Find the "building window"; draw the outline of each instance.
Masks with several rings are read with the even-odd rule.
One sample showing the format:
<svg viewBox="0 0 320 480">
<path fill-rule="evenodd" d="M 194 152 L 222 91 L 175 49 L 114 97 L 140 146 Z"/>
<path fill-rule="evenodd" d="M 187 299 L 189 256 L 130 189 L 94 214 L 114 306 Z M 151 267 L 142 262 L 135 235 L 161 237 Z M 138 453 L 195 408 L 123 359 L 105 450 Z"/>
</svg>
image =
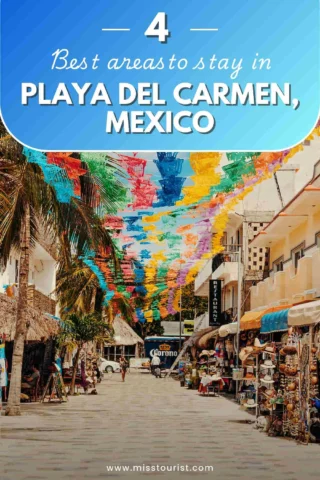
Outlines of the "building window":
<svg viewBox="0 0 320 480">
<path fill-rule="evenodd" d="M 283 270 L 283 264 L 284 258 L 282 255 L 280 258 L 276 259 L 273 263 L 273 268 L 274 272 L 284 271 Z"/>
<path fill-rule="evenodd" d="M 241 246 L 242 244 L 242 233 L 241 229 L 238 229 L 237 232 L 237 242 L 238 246 Z"/>
<path fill-rule="evenodd" d="M 305 246 L 304 242 L 303 242 L 292 250 L 292 259 L 295 269 L 296 270 L 297 270 L 299 261 L 303 256 L 304 258 L 304 248 Z"/>
</svg>

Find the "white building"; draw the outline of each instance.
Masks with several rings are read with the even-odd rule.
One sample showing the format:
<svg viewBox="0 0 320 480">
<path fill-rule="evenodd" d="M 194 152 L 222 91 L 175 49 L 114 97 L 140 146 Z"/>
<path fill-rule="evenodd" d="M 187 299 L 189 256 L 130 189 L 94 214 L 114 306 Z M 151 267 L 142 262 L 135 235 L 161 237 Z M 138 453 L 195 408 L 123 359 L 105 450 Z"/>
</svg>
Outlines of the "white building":
<svg viewBox="0 0 320 480">
<path fill-rule="evenodd" d="M 54 315 L 58 314 L 55 297 L 56 279 L 56 267 L 55 250 L 53 246 L 45 243 L 44 241 L 39 241 L 35 246 L 30 257 L 29 281 L 28 294 L 28 301 L 30 306 L 38 309 L 42 312 Z M 9 258 L 6 268 L 0 272 L 0 294 L 6 295 L 6 287 L 19 283 L 19 253 L 12 251 Z"/>
</svg>

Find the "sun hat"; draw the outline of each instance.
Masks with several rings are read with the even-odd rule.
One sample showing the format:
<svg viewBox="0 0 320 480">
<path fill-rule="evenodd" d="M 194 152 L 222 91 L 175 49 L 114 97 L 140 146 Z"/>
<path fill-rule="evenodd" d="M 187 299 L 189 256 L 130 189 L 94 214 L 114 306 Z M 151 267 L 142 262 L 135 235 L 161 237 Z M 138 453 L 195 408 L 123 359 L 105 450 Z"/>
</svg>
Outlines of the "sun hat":
<svg viewBox="0 0 320 480">
<path fill-rule="evenodd" d="M 242 349 L 239 354 L 239 359 L 243 362 L 245 362 L 247 358 L 251 355 L 253 351 L 253 347 L 246 347 Z"/>
<path fill-rule="evenodd" d="M 255 378 L 253 373 L 249 372 L 247 372 L 245 376 L 242 378 L 245 380 L 251 380 Z"/>
<path fill-rule="evenodd" d="M 258 405 L 256 404 L 254 399 L 248 399 L 246 403 L 243 405 L 247 408 L 254 408 Z"/>
<path fill-rule="evenodd" d="M 275 366 L 272 362 L 272 360 L 265 360 L 263 364 L 260 365 L 261 369 L 274 369 L 275 367 Z"/>
<path fill-rule="evenodd" d="M 204 350 L 200 353 L 199 357 L 204 356 L 209 356 L 209 352 L 210 351 Z"/>
<path fill-rule="evenodd" d="M 255 388 L 254 384 L 250 384 L 248 387 L 247 385 L 244 391 L 246 392 L 250 392 L 253 393 L 255 392 Z"/>
<path fill-rule="evenodd" d="M 270 353 L 274 353 L 274 347 L 270 346 L 266 346 L 265 351 Z"/>
<path fill-rule="evenodd" d="M 270 384 L 275 382 L 274 381 L 270 375 L 267 375 L 263 378 L 261 378 L 261 382 L 264 383 Z"/>
</svg>

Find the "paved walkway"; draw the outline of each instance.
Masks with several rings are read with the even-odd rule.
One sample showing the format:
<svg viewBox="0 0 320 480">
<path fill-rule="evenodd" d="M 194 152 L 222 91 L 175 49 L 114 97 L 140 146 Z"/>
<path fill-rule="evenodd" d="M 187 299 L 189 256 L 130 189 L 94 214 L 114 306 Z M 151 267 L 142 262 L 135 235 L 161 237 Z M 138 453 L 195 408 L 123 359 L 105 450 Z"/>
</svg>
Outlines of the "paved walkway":
<svg viewBox="0 0 320 480">
<path fill-rule="evenodd" d="M 292 441 L 269 437 L 255 430 L 252 425 L 240 422 L 250 417 L 235 404 L 223 398 L 201 398 L 196 392 L 184 390 L 175 380 L 157 379 L 147 374 L 128 374 L 126 383 L 121 383 L 119 374 L 115 374 L 109 379 L 105 379 L 100 386 L 98 396 L 84 395 L 72 398 L 66 405 L 26 405 L 22 417 L 1 417 L 0 480 L 41 479 L 84 479 L 111 478 L 133 480 L 140 478 L 192 478 L 241 479 L 258 478 L 262 480 L 292 480 L 319 477 L 319 465 L 320 450 L 317 445 L 299 446 Z M 175 472 L 159 473 L 108 472 L 106 467 L 111 465 L 132 466 L 139 465 L 152 466 L 213 466 L 214 471 L 210 473 L 187 473 Z"/>
</svg>

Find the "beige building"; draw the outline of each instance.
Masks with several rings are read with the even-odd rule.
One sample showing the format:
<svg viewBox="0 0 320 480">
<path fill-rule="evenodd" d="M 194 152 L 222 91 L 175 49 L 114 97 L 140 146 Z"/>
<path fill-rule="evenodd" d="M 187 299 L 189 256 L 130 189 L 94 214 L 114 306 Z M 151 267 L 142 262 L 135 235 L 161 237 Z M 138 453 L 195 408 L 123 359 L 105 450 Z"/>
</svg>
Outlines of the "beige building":
<svg viewBox="0 0 320 480">
<path fill-rule="evenodd" d="M 251 247 L 259 248 L 269 248 L 269 276 L 262 281 L 251 287 L 251 311 L 265 306 L 269 307 L 284 304 L 292 305 L 307 300 L 311 300 L 320 296 L 320 161 L 315 164 L 313 177 L 274 218 L 267 227 L 260 232 L 250 244 Z"/>
<path fill-rule="evenodd" d="M 238 276 L 238 256 L 237 252 L 240 247 L 241 255 L 240 275 L 242 284 L 241 293 L 241 313 L 278 301 L 278 297 L 285 299 L 287 295 L 292 296 L 315 288 L 309 284 L 316 281 L 305 280 L 308 275 L 303 270 L 309 268 L 310 260 L 302 260 L 299 269 L 299 280 L 301 287 L 291 287 L 295 290 L 290 293 L 288 287 L 286 293 L 278 287 L 278 282 L 289 282 L 283 275 L 289 275 L 289 271 L 279 275 L 273 281 L 273 271 L 281 268 L 281 257 L 283 256 L 283 271 L 290 267 L 291 251 L 305 241 L 303 252 L 308 257 L 316 250 L 314 236 L 320 229 L 319 217 L 314 217 L 312 229 L 310 223 L 308 227 L 310 231 L 305 239 L 303 232 L 298 233 L 294 231 L 298 224 L 303 224 L 303 214 L 298 216 L 291 216 L 291 221 L 284 220 L 284 215 L 277 212 L 285 213 L 284 205 L 291 205 L 287 213 L 292 212 L 297 193 L 312 180 L 318 182 L 315 178 L 320 171 L 320 167 L 316 166 L 320 156 L 320 137 L 313 140 L 304 142 L 304 148 L 285 164 L 270 178 L 262 182 L 236 206 L 235 211 L 229 214 L 229 220 L 223 240 L 225 250 L 221 255 L 216 255 L 206 263 L 195 279 L 195 295 L 204 296 L 209 296 L 209 279 L 222 279 L 222 310 L 231 312 L 234 319 L 237 314 Z M 281 245 L 280 235 L 285 232 L 284 224 L 292 231 L 289 244 L 283 237 Z M 299 255 L 303 255 L 299 248 L 294 251 L 295 263 L 299 262 Z M 261 230 L 278 236 L 279 242 L 276 242 L 276 237 L 267 239 L 265 232 L 260 234 Z M 278 230 L 279 218 L 275 223 L 271 221 L 277 213 L 282 219 L 282 223 Z M 309 188 L 309 201 L 317 194 Z M 204 329 L 208 324 L 208 315 L 202 322 Z M 310 207 L 316 215 L 317 207 L 312 207 L 316 202 L 312 202 Z M 220 167 L 228 163 L 224 155 Z M 264 289 L 263 285 L 269 285 L 270 291 Z M 307 293 L 308 298 L 316 293 Z M 307 202 L 305 194 L 302 201 Z M 275 261 L 280 264 L 273 267 Z M 270 259 L 270 246 L 272 251 Z M 318 230 L 316 226 L 318 221 Z"/>
<path fill-rule="evenodd" d="M 222 311 L 226 313 L 230 318 L 234 318 L 237 314 L 238 290 L 238 279 L 240 274 L 242 293 L 242 303 L 244 307 L 247 303 L 249 309 L 249 289 L 252 283 L 263 279 L 267 273 L 268 263 L 268 249 L 262 247 L 258 248 L 249 246 L 250 241 L 268 224 L 273 217 L 274 212 L 265 211 L 250 211 L 244 210 L 242 214 L 232 212 L 229 216 L 229 221 L 222 241 L 224 248 L 223 252 L 214 256 L 209 260 L 204 268 L 195 279 L 195 294 L 199 296 L 209 296 L 209 279 L 222 280 Z M 239 255 L 241 260 L 239 270 Z"/>
</svg>

